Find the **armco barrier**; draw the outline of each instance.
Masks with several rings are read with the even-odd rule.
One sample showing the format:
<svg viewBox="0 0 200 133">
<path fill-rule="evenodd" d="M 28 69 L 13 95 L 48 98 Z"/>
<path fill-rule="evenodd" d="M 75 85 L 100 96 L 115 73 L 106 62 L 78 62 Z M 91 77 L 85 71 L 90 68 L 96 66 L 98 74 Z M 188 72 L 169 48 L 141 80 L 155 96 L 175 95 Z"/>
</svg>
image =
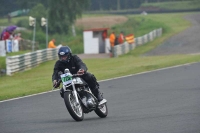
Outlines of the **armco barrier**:
<svg viewBox="0 0 200 133">
<path fill-rule="evenodd" d="M 161 36 L 162 34 L 162 28 L 156 30 L 154 30 L 149 33 L 144 35 L 140 37 L 135 38 L 135 39 L 134 43 L 130 44 L 129 44 L 126 42 L 122 44 L 117 45 L 112 48 L 112 53 L 113 57 L 118 57 L 120 55 L 128 53 L 129 51 L 133 49 L 137 46 L 142 45 L 153 40 L 157 37 Z"/>
<path fill-rule="evenodd" d="M 54 48 L 52 49 L 48 49 L 40 50 L 33 52 L 21 55 L 15 56 L 6 57 L 6 71 L 7 75 L 11 75 L 16 72 L 27 70 L 32 68 L 38 65 L 39 64 L 49 60 L 57 59 L 57 54 L 58 48 Z"/>
</svg>

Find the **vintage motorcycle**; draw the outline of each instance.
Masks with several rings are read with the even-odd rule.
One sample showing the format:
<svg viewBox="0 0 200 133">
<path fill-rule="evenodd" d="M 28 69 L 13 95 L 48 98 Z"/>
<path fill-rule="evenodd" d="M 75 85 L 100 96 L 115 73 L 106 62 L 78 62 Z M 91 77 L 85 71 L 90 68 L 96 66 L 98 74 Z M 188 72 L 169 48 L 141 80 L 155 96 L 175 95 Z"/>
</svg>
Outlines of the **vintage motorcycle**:
<svg viewBox="0 0 200 133">
<path fill-rule="evenodd" d="M 70 114 L 74 120 L 78 121 L 82 121 L 84 118 L 84 113 L 88 113 L 93 111 L 101 118 L 105 118 L 107 115 L 108 114 L 107 101 L 108 100 L 104 99 L 99 103 L 97 99 L 92 93 L 89 87 L 85 81 L 79 76 L 81 76 L 80 74 L 76 74 L 72 75 L 69 70 L 70 69 L 65 69 L 64 73 L 59 74 L 61 78 L 60 83 L 62 82 L 64 93 L 64 101 L 67 109 Z"/>
</svg>

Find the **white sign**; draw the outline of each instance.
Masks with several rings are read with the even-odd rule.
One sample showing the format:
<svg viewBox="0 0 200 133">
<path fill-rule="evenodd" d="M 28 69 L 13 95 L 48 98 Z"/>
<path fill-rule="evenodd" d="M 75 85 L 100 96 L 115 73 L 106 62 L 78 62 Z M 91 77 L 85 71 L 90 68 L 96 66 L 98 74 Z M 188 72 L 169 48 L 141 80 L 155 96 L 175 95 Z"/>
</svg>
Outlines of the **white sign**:
<svg viewBox="0 0 200 133">
<path fill-rule="evenodd" d="M 5 41 L 0 41 L 0 56 L 6 56 Z"/>
<path fill-rule="evenodd" d="M 19 50 L 19 41 L 18 40 L 14 40 L 12 44 L 12 52 L 18 52 Z"/>
</svg>

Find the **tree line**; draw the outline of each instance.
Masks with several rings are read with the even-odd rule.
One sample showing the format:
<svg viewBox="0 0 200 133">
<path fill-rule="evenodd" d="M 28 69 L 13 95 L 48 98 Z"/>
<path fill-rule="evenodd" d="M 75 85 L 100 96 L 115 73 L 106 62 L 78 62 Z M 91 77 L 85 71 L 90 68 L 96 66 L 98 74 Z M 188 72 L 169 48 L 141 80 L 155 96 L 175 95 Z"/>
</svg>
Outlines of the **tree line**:
<svg viewBox="0 0 200 133">
<path fill-rule="evenodd" d="M 142 3 L 157 2 L 165 2 L 184 1 L 199 1 L 200 3 L 200 0 L 87 0 L 87 2 L 84 0 L 77 1 L 75 0 L 65 0 L 66 2 L 67 3 L 71 1 L 78 3 L 76 2 L 78 2 L 85 5 L 88 4 L 86 8 L 85 9 L 86 11 L 103 10 L 118 10 L 131 9 L 138 8 L 140 7 Z M 51 6 L 51 2 L 52 0 L 13 0 L 0 0 L 0 7 L 1 5 L 0 12 L 0 16 L 4 16 L 10 12 L 21 9 L 31 9 L 39 3 L 43 4 L 44 7 L 48 8 Z M 58 0 L 58 1 L 55 0 L 56 5 L 55 6 L 60 3 L 63 3 Z M 63 5 L 61 6 L 65 6 L 67 5 Z M 59 8 L 59 6 L 56 7 Z"/>
</svg>

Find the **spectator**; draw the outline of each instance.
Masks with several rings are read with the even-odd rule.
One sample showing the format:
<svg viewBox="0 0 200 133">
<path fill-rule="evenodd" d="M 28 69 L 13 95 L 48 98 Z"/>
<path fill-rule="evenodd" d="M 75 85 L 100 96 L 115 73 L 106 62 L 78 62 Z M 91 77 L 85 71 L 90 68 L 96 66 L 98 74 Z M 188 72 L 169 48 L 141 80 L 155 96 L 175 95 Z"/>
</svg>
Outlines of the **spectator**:
<svg viewBox="0 0 200 133">
<path fill-rule="evenodd" d="M 22 40 L 21 35 L 21 33 L 18 33 L 14 35 L 14 39 L 20 41 Z"/>
<path fill-rule="evenodd" d="M 56 43 L 55 39 L 53 39 L 49 42 L 48 47 L 49 48 L 56 48 L 55 41 Z"/>
<path fill-rule="evenodd" d="M 105 29 L 102 33 L 102 37 L 104 41 L 105 41 L 105 40 L 107 37 L 107 31 Z"/>
<path fill-rule="evenodd" d="M 121 32 L 118 38 L 118 43 L 120 44 L 124 43 L 124 34 L 125 33 Z"/>
<path fill-rule="evenodd" d="M 115 40 L 114 44 L 115 46 L 119 44 L 118 41 L 118 36 L 115 36 Z"/>
<path fill-rule="evenodd" d="M 12 32 L 11 32 L 7 30 L 7 31 L 4 32 L 2 36 L 2 40 L 5 40 L 13 38 L 12 37 Z"/>
<path fill-rule="evenodd" d="M 109 40 L 110 38 L 110 43 L 111 47 L 114 47 L 115 43 L 115 37 L 116 39 L 115 34 L 113 31 L 110 35 Z"/>
</svg>

